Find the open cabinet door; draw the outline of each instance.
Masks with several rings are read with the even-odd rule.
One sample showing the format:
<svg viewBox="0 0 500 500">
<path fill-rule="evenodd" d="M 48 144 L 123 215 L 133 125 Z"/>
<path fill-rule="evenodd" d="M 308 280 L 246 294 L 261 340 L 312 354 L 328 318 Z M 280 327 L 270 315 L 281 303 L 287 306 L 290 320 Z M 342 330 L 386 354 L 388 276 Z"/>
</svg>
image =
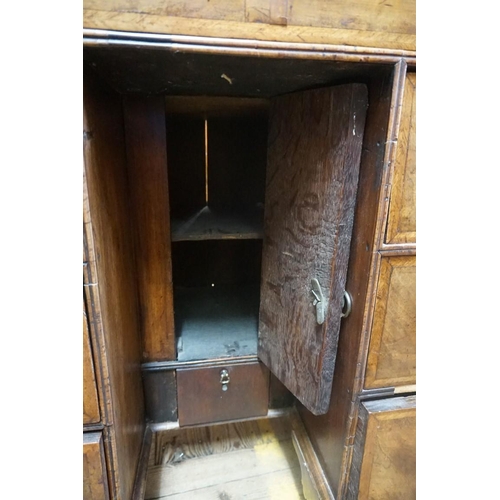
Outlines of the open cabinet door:
<svg viewBox="0 0 500 500">
<path fill-rule="evenodd" d="M 352 230 L 367 102 L 367 87 L 361 83 L 300 92 L 275 98 L 271 104 L 269 130 L 260 308 L 258 356 L 297 398 L 315 415 L 324 414 L 328 411 L 338 341 Z"/>
</svg>

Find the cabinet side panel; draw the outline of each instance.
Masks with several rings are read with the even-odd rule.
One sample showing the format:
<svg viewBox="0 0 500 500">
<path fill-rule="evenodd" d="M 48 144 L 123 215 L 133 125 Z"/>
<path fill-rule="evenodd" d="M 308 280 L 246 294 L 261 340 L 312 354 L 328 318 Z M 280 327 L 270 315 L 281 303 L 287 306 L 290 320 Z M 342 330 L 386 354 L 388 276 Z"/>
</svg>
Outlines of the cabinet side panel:
<svg viewBox="0 0 500 500">
<path fill-rule="evenodd" d="M 117 498 L 129 499 L 131 494 L 144 430 L 144 408 L 140 367 L 141 341 L 140 337 L 133 247 L 129 227 L 128 187 L 126 181 L 125 149 L 121 97 L 97 79 L 86 67 L 84 73 L 84 155 L 86 178 L 97 273 L 97 279 L 93 285 L 98 291 L 106 356 L 109 369 L 109 381 L 111 388 L 111 412 L 107 417 L 106 425 L 111 425 L 115 439 L 111 447 L 116 455 L 112 460 L 112 475 Z"/>
<path fill-rule="evenodd" d="M 124 112 L 127 152 L 127 159 L 136 250 L 140 312 L 143 342 L 143 361 L 171 360 L 175 358 L 175 334 L 174 329 L 171 248 L 166 133 L 164 100 L 159 96 L 127 96 L 124 100 Z"/>
</svg>

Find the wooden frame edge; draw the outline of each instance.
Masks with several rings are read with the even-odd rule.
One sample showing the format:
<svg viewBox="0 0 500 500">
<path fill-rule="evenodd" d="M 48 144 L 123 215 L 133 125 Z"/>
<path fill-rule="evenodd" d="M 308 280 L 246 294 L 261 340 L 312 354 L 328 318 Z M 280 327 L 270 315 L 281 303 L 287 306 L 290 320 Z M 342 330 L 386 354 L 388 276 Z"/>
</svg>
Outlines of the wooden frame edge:
<svg viewBox="0 0 500 500">
<path fill-rule="evenodd" d="M 146 425 L 144 433 L 143 440 L 139 457 L 131 500 L 144 500 L 146 488 L 148 465 L 152 444 L 153 433 L 149 425 Z"/>
<path fill-rule="evenodd" d="M 175 34 L 131 32 L 102 29 L 83 28 L 84 40 L 96 39 L 113 40 L 124 40 L 142 42 L 171 43 L 191 45 L 196 45 L 259 49 L 291 50 L 298 51 L 336 52 L 354 54 L 388 56 L 413 59 L 416 57 L 416 51 L 411 50 L 370 47 L 366 46 L 345 45 L 324 43 L 275 41 L 240 38 L 232 38 Z"/>
<path fill-rule="evenodd" d="M 356 433 L 359 405 L 358 396 L 363 389 L 365 372 L 373 320 L 382 254 L 380 250 L 384 237 L 391 187 L 389 183 L 396 151 L 397 135 L 399 128 L 404 87 L 404 80 L 409 62 L 401 58 L 394 66 L 394 76 L 391 100 L 391 108 L 387 130 L 386 145 L 384 156 L 384 171 L 380 188 L 379 201 L 377 209 L 377 219 L 374 234 L 372 259 L 368 281 L 366 300 L 364 306 L 365 310 L 359 349 L 357 369 L 353 383 L 352 397 L 350 416 L 346 424 L 344 452 L 342 463 L 341 477 L 338 494 L 343 498 L 347 492 L 349 473 L 350 473 L 353 450 L 353 445 Z"/>
<path fill-rule="evenodd" d="M 334 496 L 315 451 L 299 414 L 295 411 L 291 416 L 292 430 L 291 434 L 293 445 L 300 463 L 304 496 L 308 500 L 335 500 Z"/>
<path fill-rule="evenodd" d="M 255 40 L 248 40 L 176 35 L 164 35 L 154 34 L 138 37 L 136 32 L 115 32 L 104 30 L 91 30 L 83 29 L 83 47 L 133 47 L 139 49 L 159 49 L 190 53 L 202 53 L 218 55 L 252 56 L 256 57 L 305 59 L 312 60 L 316 59 L 371 64 L 395 64 L 403 60 L 408 64 L 416 65 L 416 53 L 411 51 L 392 51 L 385 49 L 373 49 L 366 47 L 302 43 L 303 44 L 280 42 L 262 42 Z"/>
</svg>

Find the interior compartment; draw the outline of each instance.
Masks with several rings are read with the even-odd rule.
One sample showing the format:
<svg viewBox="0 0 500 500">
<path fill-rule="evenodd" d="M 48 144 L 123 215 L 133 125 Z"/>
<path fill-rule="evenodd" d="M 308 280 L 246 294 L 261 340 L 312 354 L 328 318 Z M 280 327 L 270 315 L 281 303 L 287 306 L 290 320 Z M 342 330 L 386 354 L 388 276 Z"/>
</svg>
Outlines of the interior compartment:
<svg viewBox="0 0 500 500">
<path fill-rule="evenodd" d="M 175 326 L 177 341 L 178 361 L 186 361 L 257 354 L 258 321 L 260 293 L 260 265 L 262 244 L 261 240 L 208 240 L 204 241 L 177 242 L 172 245 L 172 256 L 174 291 Z"/>
<path fill-rule="evenodd" d="M 166 97 L 166 114 L 167 154 L 170 205 L 175 326 L 178 361 L 187 361 L 251 355 L 257 354 L 260 269 L 262 247 L 267 138 L 267 100 L 259 99 L 195 96 L 191 97 Z"/>
<path fill-rule="evenodd" d="M 267 136 L 267 100 L 259 99 L 202 97 L 166 97 L 167 150 L 172 241 L 211 239 L 247 239 L 262 238 Z"/>
</svg>

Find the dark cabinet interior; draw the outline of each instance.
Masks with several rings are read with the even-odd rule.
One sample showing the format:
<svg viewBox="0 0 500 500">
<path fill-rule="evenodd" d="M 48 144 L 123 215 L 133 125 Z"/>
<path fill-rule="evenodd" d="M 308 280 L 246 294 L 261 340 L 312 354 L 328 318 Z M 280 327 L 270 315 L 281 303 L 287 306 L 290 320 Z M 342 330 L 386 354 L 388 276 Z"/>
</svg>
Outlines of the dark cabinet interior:
<svg viewBox="0 0 500 500">
<path fill-rule="evenodd" d="M 175 329 L 178 361 L 191 361 L 253 355 L 257 355 L 259 301 L 267 146 L 267 101 L 262 99 L 203 97 L 170 97 L 166 99 L 166 131 L 172 253 Z"/>
<path fill-rule="evenodd" d="M 257 355 L 257 347 L 260 286 L 261 241 L 249 240 L 236 241 L 232 240 L 213 240 L 200 242 L 173 243 L 173 268 L 175 327 L 177 342 L 177 360 L 182 361 L 189 361 L 220 358 L 226 356 Z"/>
<path fill-rule="evenodd" d="M 137 317 L 141 327 L 145 398 L 164 408 L 167 400 L 182 398 L 174 372 L 191 367 L 262 361 L 276 378 L 314 414 L 325 413 L 329 407 L 354 218 L 364 128 L 370 85 L 390 75 L 390 67 L 330 62 L 184 54 L 172 55 L 171 51 L 88 46 L 84 52 L 86 79 L 121 101 L 123 115 L 126 168 L 117 175 L 127 184 L 129 221 L 126 231 L 133 245 L 138 306 Z M 154 370 L 162 388 L 171 390 L 163 393 L 147 380 Z M 160 409 L 149 416 L 153 421 L 166 413 Z M 182 78 L 189 69 L 190 75 L 182 85 Z M 105 182 L 118 182 L 109 175 Z"/>
</svg>

